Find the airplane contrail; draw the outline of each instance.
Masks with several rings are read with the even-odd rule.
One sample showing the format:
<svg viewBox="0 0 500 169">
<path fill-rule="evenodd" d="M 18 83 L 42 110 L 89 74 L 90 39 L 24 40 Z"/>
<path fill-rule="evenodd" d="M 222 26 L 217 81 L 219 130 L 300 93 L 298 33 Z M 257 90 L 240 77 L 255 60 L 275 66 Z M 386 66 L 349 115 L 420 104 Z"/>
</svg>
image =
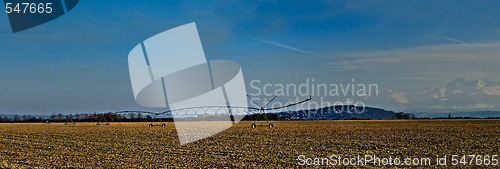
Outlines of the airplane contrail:
<svg viewBox="0 0 500 169">
<path fill-rule="evenodd" d="M 259 41 L 270 44 L 276 46 L 281 47 L 292 50 L 302 53 L 310 55 L 322 57 L 330 59 L 333 59 L 324 55 L 319 54 L 307 51 L 292 47 L 279 43 L 269 41 L 265 40 L 257 39 Z"/>
<path fill-rule="evenodd" d="M 456 42 L 463 44 L 481 53 L 486 54 L 487 54 L 487 53 L 479 48 L 476 47 L 470 44 L 463 41 L 460 41 L 460 40 L 448 37 L 437 36 L 440 38 Z"/>
</svg>

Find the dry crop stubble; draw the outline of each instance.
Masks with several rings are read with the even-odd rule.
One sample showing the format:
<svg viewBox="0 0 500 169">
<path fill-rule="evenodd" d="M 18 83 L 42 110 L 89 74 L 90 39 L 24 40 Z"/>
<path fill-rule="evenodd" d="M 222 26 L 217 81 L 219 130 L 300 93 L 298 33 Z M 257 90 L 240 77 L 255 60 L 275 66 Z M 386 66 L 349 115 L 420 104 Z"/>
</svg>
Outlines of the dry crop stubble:
<svg viewBox="0 0 500 169">
<path fill-rule="evenodd" d="M 74 167 L 79 168 L 89 167 L 98 168 L 122 167 L 127 168 L 145 167 L 149 168 L 209 166 L 242 167 L 260 166 L 269 167 L 298 167 L 298 155 L 310 157 L 328 157 L 332 155 L 350 156 L 370 154 L 379 156 L 416 157 L 436 157 L 436 155 L 497 154 L 500 147 L 500 120 L 384 120 L 338 121 L 282 121 L 274 122 L 275 128 L 262 127 L 250 128 L 251 122 L 240 122 L 235 126 L 208 138 L 180 146 L 177 136 L 174 123 L 167 123 L 166 127 L 148 127 L 148 123 L 112 123 L 108 126 L 97 126 L 93 123 L 76 123 L 76 125 L 65 125 L 61 123 L 42 124 L 38 123 L 0 123 L 0 167 L 23 168 L 41 167 L 46 168 Z"/>
</svg>

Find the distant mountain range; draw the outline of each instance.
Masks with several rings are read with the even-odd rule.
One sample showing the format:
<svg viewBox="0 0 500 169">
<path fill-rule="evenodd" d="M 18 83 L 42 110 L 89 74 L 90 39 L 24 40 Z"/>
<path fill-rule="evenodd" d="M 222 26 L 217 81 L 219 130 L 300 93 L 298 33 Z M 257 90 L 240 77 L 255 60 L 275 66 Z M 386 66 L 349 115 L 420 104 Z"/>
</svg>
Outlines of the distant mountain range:
<svg viewBox="0 0 500 169">
<path fill-rule="evenodd" d="M 417 118 L 420 117 L 427 117 L 431 118 L 442 117 L 449 117 L 447 116 L 456 117 L 464 117 L 483 118 L 496 117 L 500 117 L 500 111 L 477 111 L 475 112 L 452 112 L 448 113 L 442 112 L 418 112 L 414 113 Z"/>
<path fill-rule="evenodd" d="M 349 106 L 342 108 L 342 106 L 332 106 L 319 109 L 315 109 L 294 111 L 281 112 L 276 114 L 289 119 L 310 119 L 314 120 L 321 119 L 331 120 L 340 119 L 373 119 L 377 120 L 392 119 L 404 119 L 428 117 L 431 118 L 443 117 L 447 117 L 451 116 L 452 118 L 459 117 L 485 118 L 494 117 L 500 117 L 500 111 L 488 111 L 466 112 L 446 113 L 442 112 L 428 113 L 414 113 L 396 112 L 379 108 L 365 107 L 364 111 L 359 107 Z M 359 113 L 355 113 L 356 109 L 358 109 L 357 112 Z"/>
<path fill-rule="evenodd" d="M 390 111 L 378 108 L 366 107 L 364 109 L 360 107 L 356 107 L 351 105 L 352 106 L 336 106 L 326 107 L 319 109 L 302 110 L 296 111 L 291 111 L 276 113 L 282 117 L 286 117 L 286 119 L 291 119 L 295 120 L 300 119 L 314 119 L 312 120 L 325 119 L 329 120 L 336 119 L 374 119 L 378 120 L 387 119 L 406 119 L 413 118 L 412 114 L 406 113 L 397 113 Z"/>
<path fill-rule="evenodd" d="M 412 113 L 417 117 L 447 117 L 450 115 L 453 117 L 477 117 L 481 118 L 494 117 L 500 117 L 500 82 L 489 80 L 469 80 L 462 78 L 458 78 L 445 85 L 440 87 L 416 89 L 394 90 L 381 91 L 379 95 L 371 100 L 378 107 L 383 107 L 386 109 L 401 111 L 408 113 Z M 365 112 L 360 114 L 345 112 L 337 112 L 342 109 L 339 107 L 326 107 L 319 110 L 309 110 L 293 111 L 277 113 L 284 116 L 288 114 L 294 116 L 290 118 L 309 119 L 344 119 L 357 118 L 380 119 L 396 119 L 397 115 L 395 112 L 373 107 L 366 107 Z M 35 117 L 49 118 L 49 115 L 31 115 Z M 12 119 L 15 115 L 5 114 L 0 117 L 6 116 Z"/>
<path fill-rule="evenodd" d="M 381 97 L 385 97 L 384 102 L 388 102 L 388 105 L 394 105 L 394 107 L 399 107 L 403 110 L 417 113 L 422 112 L 450 113 L 458 112 L 462 113 L 467 112 L 477 112 L 495 110 L 500 110 L 500 83 L 495 81 L 487 80 L 469 80 L 462 78 L 458 78 L 441 87 L 417 89 L 397 90 L 390 90 L 380 93 Z"/>
<path fill-rule="evenodd" d="M 472 117 L 477 118 L 500 117 L 500 111 L 488 111 L 466 112 L 446 113 L 442 112 L 426 113 L 414 113 L 396 112 L 379 108 L 365 107 L 364 112 L 361 107 L 355 108 L 357 107 L 350 105 L 352 106 L 336 106 L 326 107 L 319 109 L 302 110 L 294 111 L 289 111 L 277 113 L 268 113 L 274 115 L 278 115 L 282 119 L 298 120 L 302 119 L 315 120 L 335 120 L 342 119 L 340 120 L 353 119 L 372 119 L 376 120 L 395 119 L 403 119 L 427 117 L 431 118 L 442 117 Z M 26 118 L 30 119 L 33 117 L 37 119 L 40 117 L 44 119 L 49 119 L 50 115 L 26 115 L 26 117 L 22 117 L 25 115 L 17 115 L 18 119 L 22 119 Z M 10 114 L 0 114 L 0 118 L 9 119 L 15 119 L 16 115 Z M 248 120 L 253 121 L 254 117 L 248 116 L 244 119 Z M 262 120 L 264 120 L 261 115 Z"/>
</svg>

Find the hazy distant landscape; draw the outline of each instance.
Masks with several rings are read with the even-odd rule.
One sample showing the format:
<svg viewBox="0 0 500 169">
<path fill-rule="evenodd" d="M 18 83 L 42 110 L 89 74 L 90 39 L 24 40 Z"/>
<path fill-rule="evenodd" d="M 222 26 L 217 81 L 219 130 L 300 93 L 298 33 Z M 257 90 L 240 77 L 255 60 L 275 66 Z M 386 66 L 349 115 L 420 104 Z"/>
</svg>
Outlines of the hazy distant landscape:
<svg viewBox="0 0 500 169">
<path fill-rule="evenodd" d="M 269 113 L 268 115 L 270 120 L 353 120 L 387 120 L 404 119 L 427 118 L 500 118 L 500 111 L 481 111 L 459 112 L 417 112 L 413 113 L 403 112 L 396 112 L 380 108 L 368 107 L 358 107 L 350 105 L 352 106 L 334 106 L 315 109 L 292 111 L 287 111 L 276 113 Z M 151 122 L 154 118 L 151 114 L 132 113 L 134 114 L 106 112 L 108 113 L 91 113 L 63 114 L 61 113 L 49 115 L 24 115 L 0 114 L 0 123 L 3 122 L 97 122 L 101 121 L 104 122 Z M 170 115 L 163 115 L 159 117 L 165 121 L 173 121 L 172 116 Z M 252 121 L 257 116 L 255 115 L 250 115 L 242 119 Z M 260 116 L 259 120 L 265 120 L 263 116 Z M 358 109 L 358 113 L 354 111 Z"/>
<path fill-rule="evenodd" d="M 433 117 L 437 113 L 450 113 L 454 116 L 467 116 L 472 115 L 482 117 L 490 116 L 495 111 L 497 115 L 500 109 L 500 82 L 492 80 L 482 80 L 480 79 L 470 80 L 462 78 L 456 78 L 455 80 L 437 87 L 430 87 L 414 89 L 394 90 L 390 90 L 382 92 L 378 101 L 382 105 L 386 105 L 386 107 L 391 107 L 410 112 L 415 112 L 420 116 L 429 116 Z M 484 115 L 480 114 L 484 111 Z"/>
</svg>

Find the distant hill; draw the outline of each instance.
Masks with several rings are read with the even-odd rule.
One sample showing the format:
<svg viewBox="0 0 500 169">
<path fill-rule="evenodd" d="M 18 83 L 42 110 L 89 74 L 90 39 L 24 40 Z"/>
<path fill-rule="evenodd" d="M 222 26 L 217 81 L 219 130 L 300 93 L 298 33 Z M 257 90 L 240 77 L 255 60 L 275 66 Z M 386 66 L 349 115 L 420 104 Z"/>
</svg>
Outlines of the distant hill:
<svg viewBox="0 0 500 169">
<path fill-rule="evenodd" d="M 452 112 L 448 113 L 438 112 L 419 112 L 413 113 L 418 117 L 427 117 L 432 118 L 443 117 L 447 117 L 451 115 L 451 117 L 468 117 L 479 118 L 483 118 L 500 117 L 500 111 L 477 111 L 473 112 Z"/>
<path fill-rule="evenodd" d="M 319 109 L 314 109 L 294 111 L 290 111 L 275 113 L 268 113 L 268 119 L 271 120 L 338 120 L 361 119 L 386 120 L 387 119 L 402 119 L 423 118 L 447 118 L 451 116 L 451 118 L 500 118 L 500 111 L 451 112 L 417 112 L 411 113 L 397 112 L 386 110 L 380 108 L 366 107 L 364 109 L 352 105 L 348 106 L 336 106 L 326 107 Z M 36 118 L 37 119 L 41 117 L 44 121 L 50 118 L 50 115 L 16 115 L 19 120 Z M 112 116 L 116 116 L 116 114 L 111 114 L 100 114 L 111 116 L 105 118 L 112 121 L 112 119 L 118 119 L 118 121 L 132 121 L 124 116 L 120 117 L 110 117 Z M 0 114 L 0 121 L 5 120 L 10 121 L 16 118 L 14 114 Z M 96 114 L 89 114 L 89 120 L 81 119 L 75 121 L 94 121 L 99 118 L 92 117 Z M 246 116 L 243 120 L 253 121 L 256 115 Z M 151 121 L 151 117 L 145 117 L 139 120 L 135 119 L 134 121 Z M 260 116 L 259 120 L 265 120 L 263 116 Z M 170 118 L 161 117 L 165 120 L 172 119 Z M 66 114 L 65 116 L 60 118 L 66 118 Z"/>
<path fill-rule="evenodd" d="M 378 108 L 365 107 L 364 112 L 361 107 L 349 106 L 330 106 L 332 107 L 327 107 L 319 109 L 302 110 L 298 111 L 292 111 L 276 113 L 278 115 L 282 118 L 289 119 L 307 119 L 316 120 L 323 119 L 327 120 L 340 119 L 373 119 L 377 120 L 388 119 L 406 119 L 414 117 L 412 114 L 406 113 L 401 113 L 403 112 L 398 113 Z"/>
</svg>

